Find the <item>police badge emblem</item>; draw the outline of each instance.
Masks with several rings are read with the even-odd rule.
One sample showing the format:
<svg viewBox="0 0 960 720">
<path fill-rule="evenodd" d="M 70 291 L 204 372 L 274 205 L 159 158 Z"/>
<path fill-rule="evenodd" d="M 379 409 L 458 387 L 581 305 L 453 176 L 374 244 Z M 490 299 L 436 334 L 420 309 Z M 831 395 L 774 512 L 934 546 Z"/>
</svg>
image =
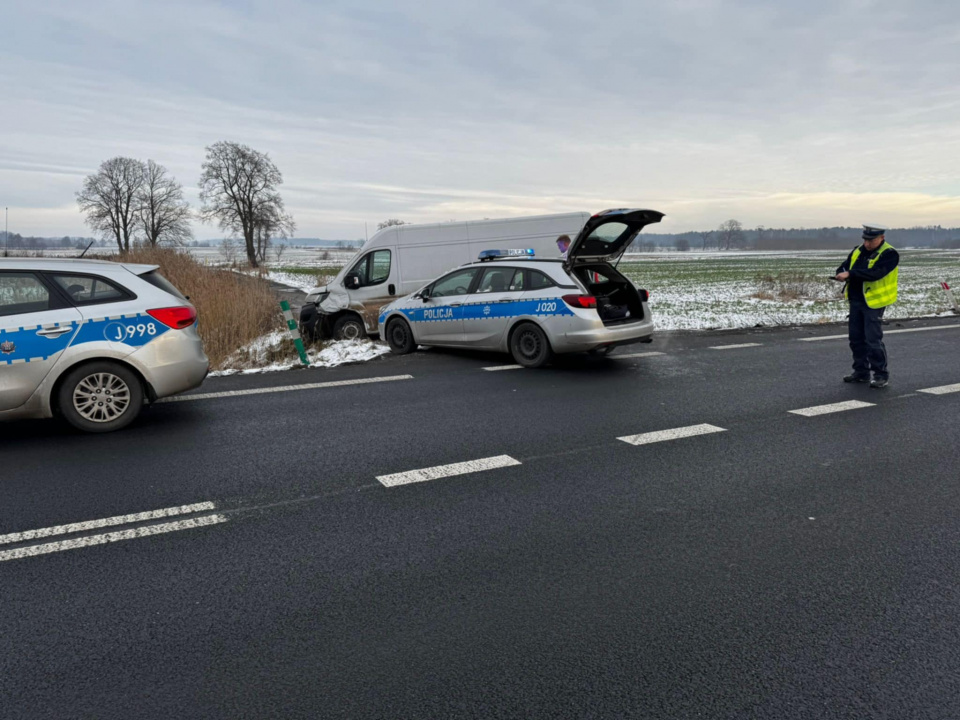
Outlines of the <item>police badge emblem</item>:
<svg viewBox="0 0 960 720">
<path fill-rule="evenodd" d="M 0 344 L 0 353 L 7 355 L 11 354 L 15 351 L 16 347 L 14 343 L 10 341 L 6 341 Z"/>
</svg>

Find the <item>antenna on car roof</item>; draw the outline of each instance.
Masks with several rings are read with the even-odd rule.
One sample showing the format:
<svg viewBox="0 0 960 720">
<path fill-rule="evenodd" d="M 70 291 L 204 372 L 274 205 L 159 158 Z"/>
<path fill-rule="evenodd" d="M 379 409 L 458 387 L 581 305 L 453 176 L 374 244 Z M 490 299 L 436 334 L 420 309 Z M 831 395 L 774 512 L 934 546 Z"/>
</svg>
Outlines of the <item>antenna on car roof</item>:
<svg viewBox="0 0 960 720">
<path fill-rule="evenodd" d="M 83 251 L 79 257 L 79 258 L 83 258 L 86 253 L 94 243 L 96 241 L 91 241 L 88 245 Z"/>
</svg>

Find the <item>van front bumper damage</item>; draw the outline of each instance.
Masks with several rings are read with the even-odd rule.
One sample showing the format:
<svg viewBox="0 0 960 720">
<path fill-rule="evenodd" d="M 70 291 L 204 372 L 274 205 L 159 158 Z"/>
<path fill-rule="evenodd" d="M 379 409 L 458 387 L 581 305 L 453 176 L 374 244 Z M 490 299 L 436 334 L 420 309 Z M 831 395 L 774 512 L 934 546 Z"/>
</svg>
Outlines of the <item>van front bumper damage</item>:
<svg viewBox="0 0 960 720">
<path fill-rule="evenodd" d="M 321 337 L 323 316 L 318 310 L 317 303 L 306 303 L 301 307 L 299 319 L 299 327 L 301 335 L 306 339 L 313 340 Z"/>
</svg>

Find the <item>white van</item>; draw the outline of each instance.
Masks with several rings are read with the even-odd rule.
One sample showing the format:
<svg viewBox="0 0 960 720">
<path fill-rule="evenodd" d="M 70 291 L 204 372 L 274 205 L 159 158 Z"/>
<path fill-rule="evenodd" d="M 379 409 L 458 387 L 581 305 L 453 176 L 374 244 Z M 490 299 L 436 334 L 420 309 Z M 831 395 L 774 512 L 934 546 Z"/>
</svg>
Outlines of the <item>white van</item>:
<svg viewBox="0 0 960 720">
<path fill-rule="evenodd" d="M 433 224 L 392 226 L 379 231 L 364 244 L 360 251 L 329 285 L 310 290 L 300 314 L 301 332 L 307 337 L 333 337 L 339 339 L 350 339 L 378 334 L 378 315 L 381 307 L 420 288 L 452 268 L 475 261 L 481 251 L 489 249 L 533 249 L 537 258 L 560 258 L 561 252 L 556 241 L 562 234 L 574 239 L 590 217 L 590 212 L 573 213 L 516 218 Z"/>
</svg>

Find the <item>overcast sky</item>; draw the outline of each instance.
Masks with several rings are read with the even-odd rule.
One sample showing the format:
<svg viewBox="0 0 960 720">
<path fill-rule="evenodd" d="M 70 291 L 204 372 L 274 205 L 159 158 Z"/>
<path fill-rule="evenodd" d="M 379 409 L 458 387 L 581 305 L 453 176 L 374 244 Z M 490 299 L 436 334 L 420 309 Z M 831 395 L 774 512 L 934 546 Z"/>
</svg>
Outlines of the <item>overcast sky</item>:
<svg viewBox="0 0 960 720">
<path fill-rule="evenodd" d="M 103 160 L 116 155 L 155 159 L 181 180 L 193 204 L 205 146 L 222 139 L 239 141 L 269 154 L 284 174 L 283 195 L 303 237 L 356 238 L 388 216 L 423 222 L 638 206 L 666 212 L 662 231 L 707 230 L 732 217 L 749 226 L 960 224 L 960 3 L 943 0 L 812 0 L 624 2 L 542 1 L 389 3 L 380 1 L 200 0 L 14 0 L 4 3 L 0 69 L 0 206 L 10 206 L 10 232 L 48 236 L 90 234 L 76 208 L 74 193 Z M 197 238 L 221 236 L 215 227 L 197 226 Z"/>
</svg>

